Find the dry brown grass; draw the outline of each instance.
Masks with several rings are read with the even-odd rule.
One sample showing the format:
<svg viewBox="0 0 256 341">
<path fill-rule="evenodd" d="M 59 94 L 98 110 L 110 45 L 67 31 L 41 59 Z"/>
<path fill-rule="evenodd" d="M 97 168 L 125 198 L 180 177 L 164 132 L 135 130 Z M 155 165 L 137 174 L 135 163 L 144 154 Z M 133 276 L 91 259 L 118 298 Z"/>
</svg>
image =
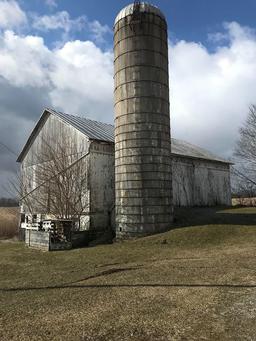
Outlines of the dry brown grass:
<svg viewBox="0 0 256 341">
<path fill-rule="evenodd" d="M 19 207 L 0 207 L 0 237 L 1 239 L 12 238 L 18 235 L 19 212 Z"/>
<path fill-rule="evenodd" d="M 197 209 L 183 209 L 176 213 L 178 226 L 169 232 L 132 241 L 75 250 L 55 252 L 42 252 L 28 249 L 21 243 L 0 243 L 0 340 L 57 341 L 105 341 L 110 340 L 135 341 L 197 341 L 201 340 L 218 341 L 234 341 L 255 340 L 256 330 L 256 274 L 255 270 L 256 250 L 256 208 L 206 209 Z"/>
</svg>

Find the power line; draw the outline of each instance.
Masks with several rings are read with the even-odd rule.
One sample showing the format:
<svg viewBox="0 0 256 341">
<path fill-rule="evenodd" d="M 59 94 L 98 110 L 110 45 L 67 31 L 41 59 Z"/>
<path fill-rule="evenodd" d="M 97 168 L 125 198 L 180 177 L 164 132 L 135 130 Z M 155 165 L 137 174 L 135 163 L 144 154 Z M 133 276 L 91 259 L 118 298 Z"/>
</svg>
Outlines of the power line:
<svg viewBox="0 0 256 341">
<path fill-rule="evenodd" d="M 2 142 L 0 140 L 0 145 L 2 146 L 8 151 L 12 154 L 14 154 L 17 158 L 18 156 L 18 154 L 12 150 L 12 149 Z"/>
<path fill-rule="evenodd" d="M 84 158 L 89 155 L 90 151 L 90 150 L 84 154 L 79 158 L 73 162 L 67 167 L 59 172 L 55 174 L 51 177 L 48 179 L 44 181 L 36 187 L 30 191 L 31 192 L 25 194 L 20 200 L 23 200 L 28 196 L 34 192 L 46 183 L 49 182 L 55 178 L 71 168 L 80 161 Z"/>
<path fill-rule="evenodd" d="M 233 170 L 234 174 L 243 179 L 245 179 L 251 183 L 255 185 L 256 185 L 256 182 L 255 181 L 251 179 L 247 176 L 233 167 Z"/>
</svg>

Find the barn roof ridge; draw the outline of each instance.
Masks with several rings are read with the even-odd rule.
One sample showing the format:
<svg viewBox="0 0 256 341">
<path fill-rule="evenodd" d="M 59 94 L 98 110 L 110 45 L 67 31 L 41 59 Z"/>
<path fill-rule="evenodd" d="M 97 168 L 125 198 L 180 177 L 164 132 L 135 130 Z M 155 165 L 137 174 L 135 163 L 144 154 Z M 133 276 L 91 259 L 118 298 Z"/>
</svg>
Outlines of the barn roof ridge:
<svg viewBox="0 0 256 341">
<path fill-rule="evenodd" d="M 20 154 L 17 160 L 19 162 L 21 162 L 27 150 L 33 142 L 34 139 L 41 125 L 46 119 L 48 114 L 54 115 L 58 117 L 67 123 L 71 125 L 92 140 L 103 141 L 103 142 L 114 143 L 114 125 L 94 120 L 80 116 L 68 114 L 55 110 L 51 108 L 46 108 L 40 118 L 33 130 Z M 187 158 L 199 159 L 217 162 L 231 164 L 231 162 L 219 157 L 208 151 L 202 148 L 187 142 L 179 139 L 171 138 L 172 144 L 172 149 L 171 151 L 174 156 L 177 156 Z"/>
<path fill-rule="evenodd" d="M 112 126 L 113 128 L 113 124 L 99 121 L 98 120 L 94 120 L 90 118 L 86 117 L 76 114 L 69 114 L 59 111 L 57 111 L 51 108 L 47 108 L 44 110 L 50 111 L 51 113 L 51 111 L 57 114 L 60 114 L 73 117 L 75 118 L 79 118 L 84 120 L 91 121 L 97 123 L 101 123 Z"/>
</svg>

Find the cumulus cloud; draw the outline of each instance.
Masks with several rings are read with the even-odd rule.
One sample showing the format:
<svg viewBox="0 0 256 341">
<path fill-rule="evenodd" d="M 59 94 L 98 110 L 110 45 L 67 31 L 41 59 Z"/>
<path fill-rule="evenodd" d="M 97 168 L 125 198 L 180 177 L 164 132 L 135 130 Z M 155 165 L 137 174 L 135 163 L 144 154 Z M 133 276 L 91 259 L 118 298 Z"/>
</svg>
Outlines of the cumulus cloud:
<svg viewBox="0 0 256 341">
<path fill-rule="evenodd" d="M 170 46 L 171 106 L 172 129 L 173 135 L 179 138 L 183 138 L 209 149 L 225 157 L 232 156 L 233 147 L 238 137 L 238 129 L 248 112 L 248 106 L 256 101 L 256 92 L 255 88 L 256 78 L 256 37 L 253 30 L 234 22 L 224 25 L 224 33 L 228 40 L 227 46 L 218 47 L 214 53 L 209 53 L 203 45 L 191 42 L 182 41 Z"/>
<path fill-rule="evenodd" d="M 16 28 L 27 23 L 27 18 L 26 14 L 22 10 L 17 2 L 13 0 L 0 0 L 0 29 L 5 29 Z"/>
<path fill-rule="evenodd" d="M 56 13 L 52 15 L 44 15 L 42 16 L 34 15 L 33 20 L 33 27 L 38 30 L 47 32 L 52 30 L 56 30 L 60 29 L 65 31 L 66 32 L 74 31 L 78 31 L 82 30 L 85 26 L 86 21 L 86 17 L 85 16 L 81 16 L 75 19 L 71 19 L 69 13 L 66 11 L 62 11 Z"/>
<path fill-rule="evenodd" d="M 57 0 L 45 0 L 46 5 L 50 8 L 52 9 L 57 7 L 58 5 L 57 4 Z"/>
<path fill-rule="evenodd" d="M 106 25 L 101 25 L 101 23 L 99 21 L 95 20 L 91 22 L 88 22 L 88 26 L 91 33 L 92 38 L 97 42 L 100 43 L 102 43 L 106 34 L 111 34 L 112 32 L 110 28 Z"/>
<path fill-rule="evenodd" d="M 107 34 L 111 34 L 112 32 L 108 25 L 102 25 L 98 20 L 91 21 L 84 15 L 78 17 L 74 19 L 72 19 L 67 11 L 61 11 L 51 15 L 45 15 L 41 16 L 35 15 L 31 16 L 33 20 L 32 27 L 39 31 L 47 32 L 55 30 L 61 30 L 65 32 L 64 40 L 68 40 L 69 36 L 67 35 L 71 32 L 76 32 L 84 30 L 88 33 L 90 38 L 97 43 L 103 43 Z"/>
<path fill-rule="evenodd" d="M 113 59 L 112 52 L 104 52 L 93 43 L 89 41 L 84 42 L 78 41 L 66 43 L 62 48 L 55 51 L 55 68 L 51 73 L 51 77 L 54 88 L 51 92 L 51 96 L 53 104 L 59 107 L 64 107 L 69 111 L 83 112 L 90 116 L 90 117 L 109 121 L 112 120 L 112 116 L 113 72 Z"/>
<path fill-rule="evenodd" d="M 112 113 L 112 106 L 113 60 L 112 51 L 103 51 L 90 41 L 80 41 L 78 40 L 66 43 L 61 47 L 51 50 L 46 47 L 43 38 L 32 36 L 20 36 L 11 31 L 6 31 L 0 40 L 0 77 L 10 86 L 23 89 L 32 88 L 45 88 L 51 99 L 52 104 L 64 109 L 68 107 L 72 111 L 87 112 L 92 116 L 97 111 L 99 119 L 105 117 L 109 120 L 109 114 Z M 108 110 L 108 114 L 106 117 L 106 110 Z M 39 114 L 35 112 L 35 117 Z M 104 107 L 104 113 L 101 111 Z"/>
<path fill-rule="evenodd" d="M 106 51 L 99 47 L 91 41 L 69 41 L 61 46 L 50 49 L 41 37 L 29 35 L 21 36 L 9 30 L 0 34 L 0 111 L 1 119 L 0 132 L 1 140 L 16 151 L 20 151 L 35 123 L 38 119 L 44 107 L 52 107 L 70 113 L 76 113 L 90 118 L 107 122 L 113 122 L 113 56 L 112 51 Z M 216 44 L 216 50 L 210 53 L 203 45 L 194 42 L 180 41 L 170 44 L 170 65 L 171 113 L 172 133 L 173 137 L 184 139 L 190 142 L 206 148 L 222 156 L 227 157 L 231 156 L 234 144 L 238 136 L 238 129 L 247 114 L 248 106 L 256 101 L 256 38 L 255 33 L 252 29 L 241 26 L 237 23 L 226 23 L 221 34 L 225 36 L 226 44 Z M 15 165 L 13 156 L 1 148 L 0 185 L 4 182 L 8 169 L 15 169 L 11 162 Z"/>
<path fill-rule="evenodd" d="M 42 38 L 33 36 L 20 36 L 11 31 L 5 31 L 1 37 L 0 35 L 0 76 L 5 79 L 11 84 L 15 86 L 25 87 L 28 86 L 45 86 L 49 84 L 49 79 L 48 75 L 51 63 L 52 52 L 46 47 Z"/>
<path fill-rule="evenodd" d="M 45 44 L 43 38 L 34 36 L 21 36 L 11 31 L 5 31 L 0 38 L 0 113 L 1 119 L 0 132 L 1 140 L 13 150 L 19 152 L 39 117 L 44 107 L 53 107 L 63 111 L 80 114 L 92 118 L 108 122 L 112 122 L 112 98 L 113 68 L 112 63 L 113 59 L 112 52 L 104 52 L 91 41 L 76 41 L 68 42 L 61 47 L 50 50 Z M 6 150 L 0 146 L 1 159 L 0 168 L 0 186 L 7 182 L 6 176 L 16 169 L 15 157 Z M 0 195 L 4 192 L 0 190 Z"/>
</svg>

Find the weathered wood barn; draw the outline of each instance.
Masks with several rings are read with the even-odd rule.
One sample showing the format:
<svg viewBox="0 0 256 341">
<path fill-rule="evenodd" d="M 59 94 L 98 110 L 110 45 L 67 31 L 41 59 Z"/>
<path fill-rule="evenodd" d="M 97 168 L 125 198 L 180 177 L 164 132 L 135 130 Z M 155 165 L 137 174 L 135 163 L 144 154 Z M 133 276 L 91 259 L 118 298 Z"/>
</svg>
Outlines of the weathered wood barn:
<svg viewBox="0 0 256 341">
<path fill-rule="evenodd" d="M 115 223 L 113 218 L 114 210 L 114 126 L 112 125 L 58 112 L 51 109 L 45 109 L 17 160 L 21 165 L 21 177 L 23 185 L 23 197 L 21 209 L 26 219 L 22 221 L 32 224 L 47 219 L 60 216 L 68 219 L 71 215 L 65 205 L 66 215 L 58 210 L 58 204 L 62 201 L 62 197 L 53 199 L 52 190 L 57 185 L 56 179 L 62 177 L 62 182 L 60 187 L 64 187 L 63 170 L 69 169 L 72 184 L 78 182 L 73 192 L 72 202 L 76 201 L 76 196 L 80 197 L 82 203 L 76 212 L 79 217 L 79 230 L 92 230 L 103 231 Z M 230 162 L 216 156 L 205 150 L 180 140 L 171 139 L 173 179 L 173 200 L 175 206 L 206 206 L 231 205 L 230 170 Z M 63 148 L 67 149 L 68 142 L 68 154 L 64 159 L 64 166 L 51 160 L 56 156 L 56 160 L 60 160 Z M 50 165 L 46 178 L 40 175 L 40 167 L 45 164 Z M 79 164 L 79 173 L 72 168 Z M 58 193 L 63 190 L 57 188 Z M 43 170 L 47 170 L 44 165 Z"/>
</svg>

